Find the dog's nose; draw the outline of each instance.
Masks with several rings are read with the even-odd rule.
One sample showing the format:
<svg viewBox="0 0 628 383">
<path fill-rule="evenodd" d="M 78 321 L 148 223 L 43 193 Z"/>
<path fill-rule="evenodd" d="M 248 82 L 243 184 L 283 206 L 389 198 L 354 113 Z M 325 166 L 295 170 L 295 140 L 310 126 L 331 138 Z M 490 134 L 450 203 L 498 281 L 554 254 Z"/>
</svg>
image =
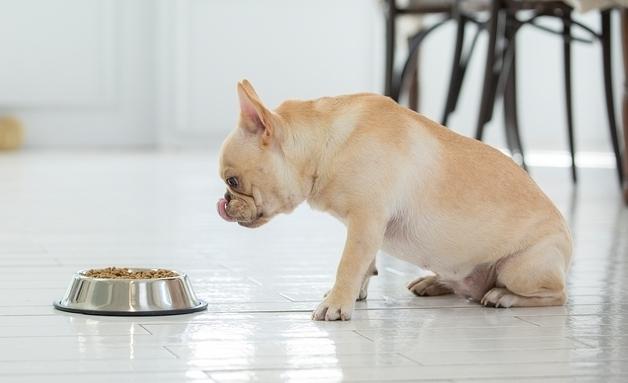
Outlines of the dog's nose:
<svg viewBox="0 0 628 383">
<path fill-rule="evenodd" d="M 228 192 L 227 191 L 224 195 L 224 198 L 228 201 L 226 202 L 230 202 L 232 198 L 230 193 Z"/>
</svg>

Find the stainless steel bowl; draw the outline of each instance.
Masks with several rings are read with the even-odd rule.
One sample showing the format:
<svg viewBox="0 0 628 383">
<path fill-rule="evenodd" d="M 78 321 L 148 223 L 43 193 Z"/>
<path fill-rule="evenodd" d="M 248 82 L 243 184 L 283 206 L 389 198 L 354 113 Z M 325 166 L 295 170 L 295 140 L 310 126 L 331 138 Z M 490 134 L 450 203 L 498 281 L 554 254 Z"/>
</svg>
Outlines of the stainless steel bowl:
<svg viewBox="0 0 628 383">
<path fill-rule="evenodd" d="M 197 299 L 187 276 L 183 273 L 175 271 L 178 275 L 173 277 L 152 279 L 110 279 L 87 277 L 84 270 L 76 273 L 62 299 L 53 303 L 55 308 L 64 311 L 95 315 L 128 316 L 149 316 L 182 314 L 205 310 L 207 306 L 207 302 Z M 132 271 L 146 271 L 155 269 L 127 268 Z"/>
</svg>

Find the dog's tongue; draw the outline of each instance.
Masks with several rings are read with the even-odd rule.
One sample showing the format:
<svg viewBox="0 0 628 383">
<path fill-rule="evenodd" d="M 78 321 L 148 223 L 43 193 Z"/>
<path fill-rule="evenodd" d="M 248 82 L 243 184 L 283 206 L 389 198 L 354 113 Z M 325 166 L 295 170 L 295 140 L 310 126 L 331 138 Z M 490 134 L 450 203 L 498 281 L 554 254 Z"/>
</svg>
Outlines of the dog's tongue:
<svg viewBox="0 0 628 383">
<path fill-rule="evenodd" d="M 225 198 L 220 198 L 217 203 L 217 210 L 219 215 L 225 220 L 229 222 L 232 222 L 236 220 L 234 219 L 227 214 L 226 209 L 228 202 Z"/>
</svg>

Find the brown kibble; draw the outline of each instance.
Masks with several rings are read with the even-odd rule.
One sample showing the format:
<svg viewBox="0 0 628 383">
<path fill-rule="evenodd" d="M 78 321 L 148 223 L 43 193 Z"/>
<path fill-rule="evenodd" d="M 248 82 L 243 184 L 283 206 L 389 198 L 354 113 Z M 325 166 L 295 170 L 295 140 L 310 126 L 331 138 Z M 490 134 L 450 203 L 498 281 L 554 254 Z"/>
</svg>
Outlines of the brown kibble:
<svg viewBox="0 0 628 383">
<path fill-rule="evenodd" d="M 83 273 L 84 276 L 96 278 L 111 279 L 155 279 L 176 277 L 180 275 L 173 271 L 164 269 L 144 270 L 133 271 L 132 269 L 112 267 L 101 269 L 91 269 Z"/>
</svg>

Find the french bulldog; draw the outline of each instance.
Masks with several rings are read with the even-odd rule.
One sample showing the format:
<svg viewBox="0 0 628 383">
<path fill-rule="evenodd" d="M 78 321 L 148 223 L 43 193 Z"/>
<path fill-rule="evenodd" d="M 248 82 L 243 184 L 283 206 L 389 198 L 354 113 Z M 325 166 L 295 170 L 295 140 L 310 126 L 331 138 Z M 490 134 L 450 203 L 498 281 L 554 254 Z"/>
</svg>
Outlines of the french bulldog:
<svg viewBox="0 0 628 383">
<path fill-rule="evenodd" d="M 228 189 L 216 206 L 222 219 L 250 228 L 260 227 L 277 214 L 290 212 L 305 200 L 312 207 L 332 214 L 346 226 L 347 234 L 334 285 L 311 315 L 316 320 L 350 320 L 356 299 L 365 299 L 369 277 L 376 274 L 375 259 L 379 250 L 435 273 L 409 282 L 408 289 L 418 296 L 433 296 L 454 293 L 487 306 L 497 307 L 562 305 L 566 300 L 565 282 L 572 251 L 572 242 L 568 227 L 560 212 L 529 176 L 507 156 L 482 142 L 462 136 L 380 95 L 363 93 L 305 101 L 287 100 L 273 110 L 266 107 L 250 83 L 244 79 L 236 85 L 241 108 L 238 124 L 221 146 L 219 174 Z"/>
</svg>

